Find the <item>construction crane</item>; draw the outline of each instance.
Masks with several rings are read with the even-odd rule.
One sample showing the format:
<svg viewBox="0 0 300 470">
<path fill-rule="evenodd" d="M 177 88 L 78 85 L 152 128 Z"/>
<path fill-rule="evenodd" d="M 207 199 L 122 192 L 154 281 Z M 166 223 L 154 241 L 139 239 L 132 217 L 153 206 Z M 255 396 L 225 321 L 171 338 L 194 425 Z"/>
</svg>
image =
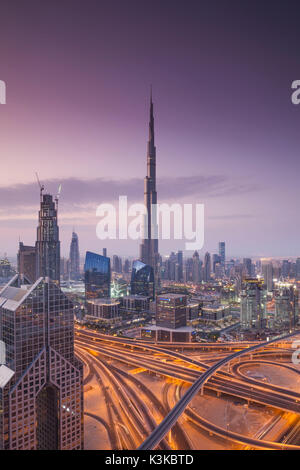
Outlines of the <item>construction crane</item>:
<svg viewBox="0 0 300 470">
<path fill-rule="evenodd" d="M 42 202 L 42 192 L 43 192 L 45 188 L 43 184 L 42 185 L 39 179 L 37 171 L 35 174 L 36 174 L 36 178 L 40 189 L 40 199 Z"/>
<path fill-rule="evenodd" d="M 56 205 L 56 210 L 58 207 L 58 203 L 62 187 L 62 186 L 60 183 L 58 189 L 55 199 Z"/>
</svg>

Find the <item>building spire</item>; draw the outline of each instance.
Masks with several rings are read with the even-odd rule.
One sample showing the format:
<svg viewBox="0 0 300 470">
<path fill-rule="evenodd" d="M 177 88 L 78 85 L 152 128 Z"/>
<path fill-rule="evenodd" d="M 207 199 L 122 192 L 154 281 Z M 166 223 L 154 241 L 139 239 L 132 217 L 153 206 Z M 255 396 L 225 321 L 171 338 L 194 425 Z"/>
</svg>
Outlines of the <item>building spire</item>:
<svg viewBox="0 0 300 470">
<path fill-rule="evenodd" d="M 154 147 L 154 119 L 153 110 L 152 91 L 152 85 L 150 85 L 150 112 L 149 131 L 149 141 Z"/>
</svg>

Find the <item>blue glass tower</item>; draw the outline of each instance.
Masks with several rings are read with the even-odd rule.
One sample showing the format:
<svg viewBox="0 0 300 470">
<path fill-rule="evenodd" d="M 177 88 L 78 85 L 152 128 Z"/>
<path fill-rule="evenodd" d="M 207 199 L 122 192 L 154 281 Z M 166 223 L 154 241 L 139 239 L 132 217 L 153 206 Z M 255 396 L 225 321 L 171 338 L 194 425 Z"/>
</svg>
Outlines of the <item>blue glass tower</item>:
<svg viewBox="0 0 300 470">
<path fill-rule="evenodd" d="M 87 251 L 86 255 L 84 267 L 85 277 L 85 296 L 87 301 L 93 299 L 106 298 L 110 297 L 111 270 L 110 265 L 110 258 Z"/>
<path fill-rule="evenodd" d="M 134 261 L 132 266 L 131 285 L 131 295 L 139 295 L 148 296 L 154 299 L 154 272 L 153 267 L 142 262 L 138 260 Z"/>
</svg>

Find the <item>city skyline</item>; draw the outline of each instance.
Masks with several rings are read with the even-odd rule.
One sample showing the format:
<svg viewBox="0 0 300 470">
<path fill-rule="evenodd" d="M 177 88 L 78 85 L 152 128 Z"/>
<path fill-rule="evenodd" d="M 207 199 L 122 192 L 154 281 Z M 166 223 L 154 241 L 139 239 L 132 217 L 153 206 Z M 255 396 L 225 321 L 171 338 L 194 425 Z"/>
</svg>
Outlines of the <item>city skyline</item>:
<svg viewBox="0 0 300 470">
<path fill-rule="evenodd" d="M 27 17 L 16 16 L 14 6 L 4 5 L 2 13 L 4 24 L 0 34 L 0 45 L 3 59 L 1 77 L 7 83 L 7 104 L 0 107 L 0 123 L 2 131 L 1 154 L 6 163 L 0 178 L 0 216 L 1 224 L 0 247 L 11 257 L 16 255 L 20 234 L 25 244 L 31 244 L 38 200 L 34 171 L 38 172 L 47 189 L 54 195 L 60 182 L 63 186 L 59 217 L 63 255 L 67 253 L 72 227 L 76 227 L 83 252 L 90 249 L 100 253 L 106 244 L 109 252 L 135 256 L 139 244 L 131 241 L 100 243 L 95 234 L 97 204 L 108 201 L 116 203 L 116 195 L 126 194 L 134 203 L 142 200 L 149 86 L 152 82 L 156 109 L 156 143 L 159 155 L 157 185 L 160 202 L 178 201 L 205 203 L 205 244 L 200 253 L 213 252 L 220 239 L 226 240 L 229 256 L 298 256 L 296 201 L 299 196 L 297 176 L 299 109 L 291 103 L 291 82 L 298 78 L 298 57 L 297 46 L 299 9 L 288 10 L 275 4 L 272 17 L 268 20 L 268 37 L 265 36 L 266 5 L 253 9 L 246 1 L 242 10 L 237 4 L 233 18 L 221 8 L 192 2 L 189 10 L 177 5 L 160 7 L 134 3 L 127 8 L 119 2 L 114 24 L 117 34 L 108 28 L 113 12 L 110 5 L 101 6 L 101 16 L 97 2 L 90 1 L 83 20 L 79 2 L 72 2 L 72 23 L 68 18 L 67 2 L 59 8 L 60 22 L 53 5 L 47 5 L 43 29 L 32 21 L 41 14 L 39 3 L 30 0 L 26 5 Z M 183 248 L 174 240 L 160 243 L 161 254 Z M 15 36 L 9 35 L 13 17 L 15 22 Z M 153 23 L 156 27 L 156 35 L 149 34 Z M 250 34 L 255 23 L 255 40 Z M 43 33 L 44 42 L 35 40 Z M 258 237 L 248 236 L 255 229 Z"/>
</svg>

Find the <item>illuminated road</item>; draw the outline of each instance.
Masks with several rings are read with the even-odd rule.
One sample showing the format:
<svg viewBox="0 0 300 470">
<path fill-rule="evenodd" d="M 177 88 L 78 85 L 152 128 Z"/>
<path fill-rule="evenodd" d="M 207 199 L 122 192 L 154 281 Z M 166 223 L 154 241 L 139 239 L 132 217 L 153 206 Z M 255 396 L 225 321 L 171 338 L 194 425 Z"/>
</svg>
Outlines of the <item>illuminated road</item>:
<svg viewBox="0 0 300 470">
<path fill-rule="evenodd" d="M 185 449 L 194 448 L 184 429 L 190 421 L 202 436 L 205 431 L 211 436 L 219 436 L 222 440 L 249 448 L 292 449 L 300 449 L 299 445 L 300 424 L 296 418 L 295 425 L 283 430 L 283 435 L 278 442 L 263 441 L 264 433 L 259 437 L 246 436 L 219 426 L 188 406 L 193 396 L 202 391 L 205 384 L 205 390 L 214 391 L 217 395 L 224 394 L 286 412 L 295 416 L 300 416 L 300 395 L 294 391 L 245 376 L 242 366 L 246 363 L 267 363 L 295 371 L 294 367 L 275 361 L 291 355 L 288 342 L 283 343 L 283 338 L 262 344 L 252 344 L 249 348 L 249 343 L 228 344 L 216 343 L 201 344 L 187 348 L 181 344 L 181 353 L 179 347 L 165 347 L 161 344 L 107 336 L 84 329 L 76 328 L 76 350 L 85 358 L 86 368 L 85 385 L 97 373 L 100 386 L 105 382 L 106 391 L 110 396 L 106 398 L 106 405 L 111 411 L 109 436 L 111 448 L 115 449 L 154 448 L 160 443 L 161 448 Z M 151 373 L 155 375 L 162 385 L 160 395 L 151 391 Z M 182 389 L 177 384 L 191 385 L 185 395 L 176 400 L 172 399 Z M 135 367 L 141 379 L 128 372 L 130 367 Z M 176 422 L 183 412 L 186 416 L 187 422 Z M 240 355 L 246 357 L 246 361 L 238 363 Z M 90 415 L 94 415 L 93 410 L 89 411 Z M 105 422 L 104 427 L 109 428 Z M 272 428 L 271 423 L 267 428 Z"/>
</svg>

